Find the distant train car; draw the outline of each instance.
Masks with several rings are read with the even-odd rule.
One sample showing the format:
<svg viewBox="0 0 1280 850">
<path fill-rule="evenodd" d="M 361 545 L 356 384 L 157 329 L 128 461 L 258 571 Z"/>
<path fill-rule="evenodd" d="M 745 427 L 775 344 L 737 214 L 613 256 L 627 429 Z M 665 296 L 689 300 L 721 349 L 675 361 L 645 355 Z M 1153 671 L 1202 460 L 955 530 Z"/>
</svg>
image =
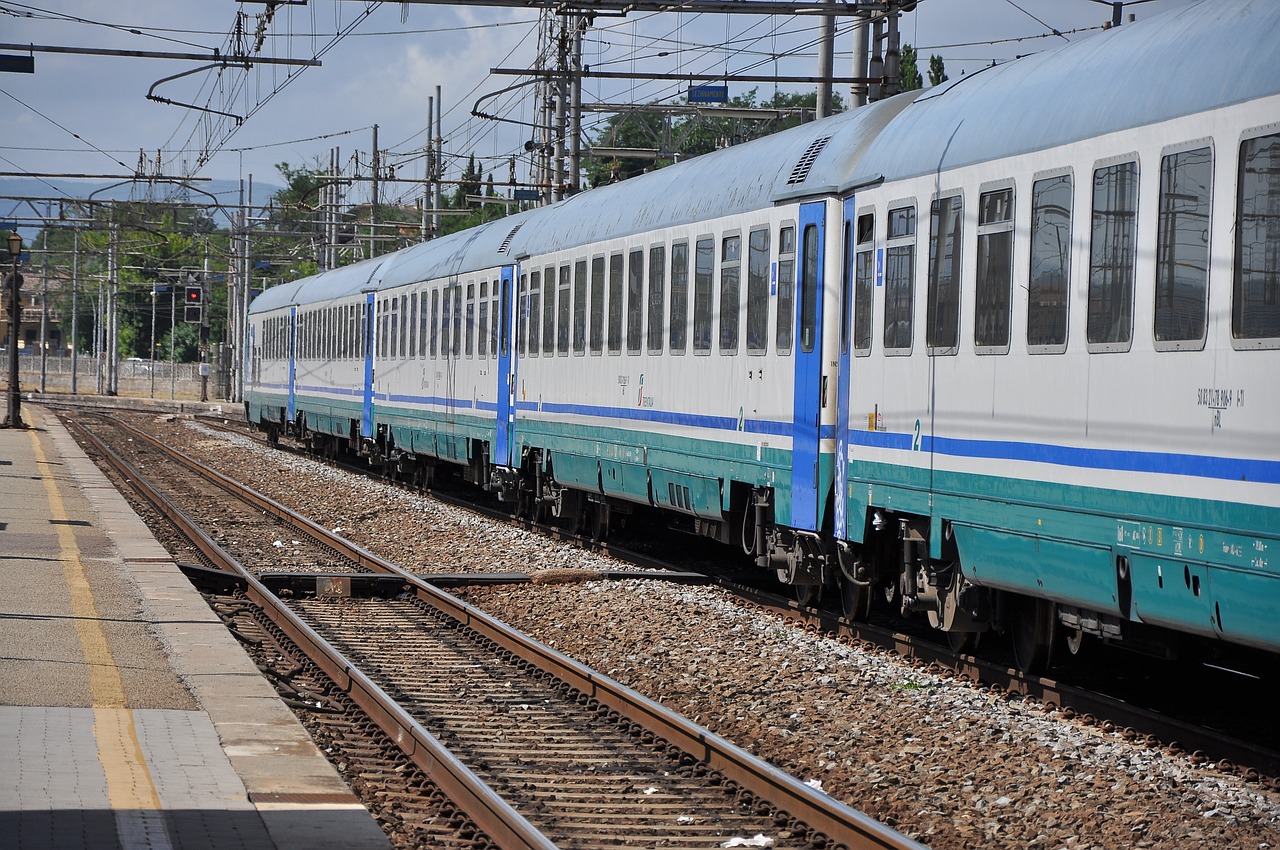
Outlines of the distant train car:
<svg viewBox="0 0 1280 850">
<path fill-rule="evenodd" d="M 650 507 L 674 524 L 733 546 L 809 600 L 837 591 L 849 616 L 864 617 L 876 599 L 927 619 L 962 647 L 990 629 L 1011 634 L 1020 667 L 1045 666 L 1060 637 L 1074 651 L 1086 635 L 1170 655 L 1185 637 L 1280 651 L 1280 396 L 1280 70 L 1262 59 L 1280 35 L 1280 3 L 1205 1 L 1053 50 L 671 167 L 262 294 L 250 308 L 246 414 L 269 434 L 294 433 L 322 452 L 352 451 L 422 484 L 444 463 L 532 515 L 549 513 L 604 537 L 615 514 Z"/>
</svg>

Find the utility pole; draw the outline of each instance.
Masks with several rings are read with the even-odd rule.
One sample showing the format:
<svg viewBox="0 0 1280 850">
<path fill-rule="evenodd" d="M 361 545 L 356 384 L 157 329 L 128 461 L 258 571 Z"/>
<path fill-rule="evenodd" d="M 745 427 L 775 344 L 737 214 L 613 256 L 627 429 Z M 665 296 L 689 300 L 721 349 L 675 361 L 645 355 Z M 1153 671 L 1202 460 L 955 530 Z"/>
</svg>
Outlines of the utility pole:
<svg viewBox="0 0 1280 850">
<path fill-rule="evenodd" d="M 78 270 L 79 252 L 79 245 L 78 241 L 79 227 L 73 229 L 72 299 L 71 336 L 71 378 L 70 391 L 73 396 L 77 394 L 78 388 L 78 285 L 79 274 Z"/>
<path fill-rule="evenodd" d="M 432 205 L 431 190 L 431 183 L 433 171 L 433 140 L 432 136 L 434 127 L 434 98 L 429 96 L 428 101 L 428 120 L 426 136 L 426 143 L 424 147 L 424 161 L 423 194 L 421 205 L 421 218 L 420 237 L 424 242 L 433 236 L 429 229 L 429 211 Z"/>
<path fill-rule="evenodd" d="M 569 194 L 576 194 L 580 188 L 581 160 L 582 74 L 582 36 L 584 28 L 588 25 L 588 19 L 580 16 L 574 16 L 573 21 L 572 45 L 570 59 L 572 95 L 570 129 L 570 179 L 568 189 Z"/>
<path fill-rule="evenodd" d="M 868 66 L 869 52 L 869 36 L 870 24 L 865 20 L 860 20 L 855 26 L 853 32 L 853 43 L 851 76 L 857 78 L 865 78 L 869 76 Z M 851 108 L 856 108 L 868 104 L 868 84 L 865 80 L 860 82 L 851 83 Z"/>
<path fill-rule="evenodd" d="M 441 85 L 436 85 L 435 106 L 436 110 L 433 173 L 434 193 L 432 232 L 437 238 L 442 234 L 442 217 L 440 211 L 443 206 L 442 186 L 441 181 L 443 173 L 442 103 L 442 96 Z"/>
<path fill-rule="evenodd" d="M 48 288 L 49 258 L 47 242 L 48 234 L 48 226 L 42 228 L 42 251 L 44 255 L 42 265 L 40 336 L 40 375 L 39 390 L 42 396 L 46 392 L 47 380 L 48 326 Z"/>
<path fill-rule="evenodd" d="M 833 104 L 831 79 L 834 74 L 835 15 L 825 15 L 821 20 L 818 57 L 819 61 L 817 75 L 820 79 L 816 95 L 816 118 L 820 120 L 832 114 Z M 823 0 L 824 5 L 834 5 L 834 0 Z"/>
<path fill-rule="evenodd" d="M 370 223 L 370 259 L 378 254 L 377 226 L 379 198 L 379 182 L 381 159 L 378 147 L 378 124 L 373 124 L 372 131 L 371 180 Z"/>
</svg>

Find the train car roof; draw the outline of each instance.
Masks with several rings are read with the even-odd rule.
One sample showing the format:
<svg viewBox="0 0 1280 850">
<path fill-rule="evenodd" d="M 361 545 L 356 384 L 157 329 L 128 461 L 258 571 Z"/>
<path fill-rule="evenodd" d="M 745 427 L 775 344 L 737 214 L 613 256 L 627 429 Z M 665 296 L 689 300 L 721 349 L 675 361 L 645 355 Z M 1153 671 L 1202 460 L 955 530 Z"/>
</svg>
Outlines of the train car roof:
<svg viewBox="0 0 1280 850">
<path fill-rule="evenodd" d="M 1280 65 L 1273 61 L 1275 45 L 1280 43 L 1280 4 L 1274 0 L 1198 0 L 1054 49 L 951 80 L 916 98 L 875 140 L 846 183 L 846 187 L 878 179 L 893 180 L 1020 154 L 1191 114 L 1280 92 Z"/>
<path fill-rule="evenodd" d="M 844 182 L 871 141 L 918 92 L 914 92 L 738 145 L 705 154 L 617 183 L 583 192 L 546 209 L 519 234 L 518 249 L 521 254 L 537 254 L 556 250 L 562 246 L 598 241 L 765 208 L 786 200 L 831 193 Z"/>
</svg>

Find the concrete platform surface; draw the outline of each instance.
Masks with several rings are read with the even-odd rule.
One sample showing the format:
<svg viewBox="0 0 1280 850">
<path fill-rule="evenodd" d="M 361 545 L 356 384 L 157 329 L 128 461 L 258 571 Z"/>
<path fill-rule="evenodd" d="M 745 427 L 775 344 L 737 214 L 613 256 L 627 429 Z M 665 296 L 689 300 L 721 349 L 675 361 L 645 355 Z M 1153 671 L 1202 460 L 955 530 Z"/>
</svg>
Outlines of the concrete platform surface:
<svg viewBox="0 0 1280 850">
<path fill-rule="evenodd" d="M 0 849 L 105 848 L 316 850 L 390 847 L 384 834 L 149 530 L 49 411 L 24 404 L 25 430 L 0 429 L 0 650 Z"/>
</svg>

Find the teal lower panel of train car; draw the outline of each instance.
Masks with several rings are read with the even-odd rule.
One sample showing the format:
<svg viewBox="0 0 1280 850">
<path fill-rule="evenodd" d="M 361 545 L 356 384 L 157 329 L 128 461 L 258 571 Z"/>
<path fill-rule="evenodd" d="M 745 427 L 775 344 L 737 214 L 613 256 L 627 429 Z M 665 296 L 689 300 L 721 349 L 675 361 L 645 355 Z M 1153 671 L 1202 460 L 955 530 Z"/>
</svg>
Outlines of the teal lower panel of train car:
<svg viewBox="0 0 1280 850">
<path fill-rule="evenodd" d="M 847 504 L 850 540 L 861 543 L 865 530 L 864 520 L 879 508 L 931 517 L 931 556 L 942 557 L 944 522 L 950 525 L 965 574 L 980 585 L 1039 596 L 1124 618 L 1273 650 L 1280 649 L 1280 560 L 1268 555 L 1280 549 L 1280 510 L 1264 506 L 965 473 L 953 473 L 887 464 L 858 463 L 848 464 Z"/>
</svg>

